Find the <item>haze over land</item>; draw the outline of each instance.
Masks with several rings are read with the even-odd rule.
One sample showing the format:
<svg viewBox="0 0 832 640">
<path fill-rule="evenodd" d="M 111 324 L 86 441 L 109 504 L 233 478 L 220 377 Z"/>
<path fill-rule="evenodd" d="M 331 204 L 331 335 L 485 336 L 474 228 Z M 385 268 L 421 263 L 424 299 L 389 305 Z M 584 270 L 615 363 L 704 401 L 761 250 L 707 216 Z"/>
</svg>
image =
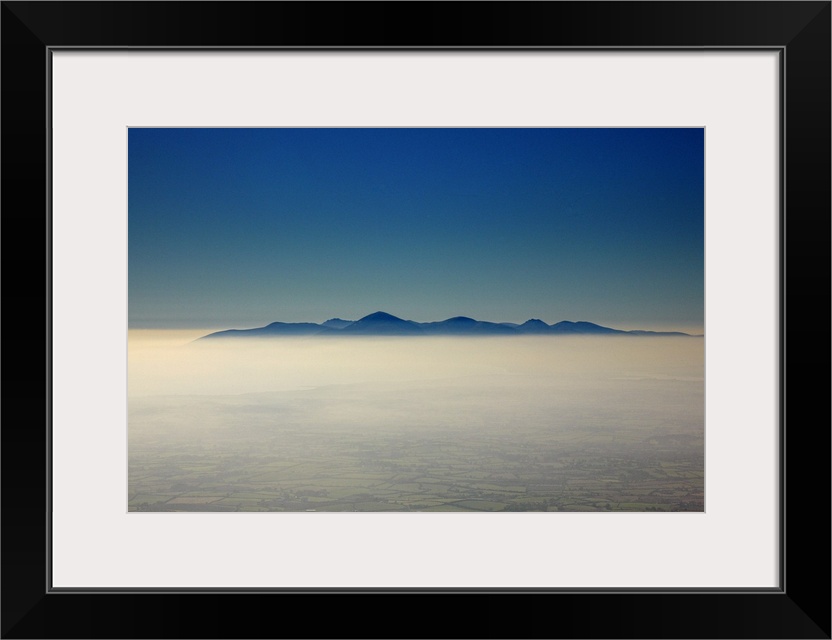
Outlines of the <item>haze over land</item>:
<svg viewBox="0 0 832 640">
<path fill-rule="evenodd" d="M 606 336 L 372 337 L 296 337 L 189 343 L 179 334 L 168 343 L 161 332 L 130 332 L 129 501 L 131 510 L 326 511 L 699 510 L 703 509 L 704 425 L 703 340 L 694 338 Z"/>
</svg>

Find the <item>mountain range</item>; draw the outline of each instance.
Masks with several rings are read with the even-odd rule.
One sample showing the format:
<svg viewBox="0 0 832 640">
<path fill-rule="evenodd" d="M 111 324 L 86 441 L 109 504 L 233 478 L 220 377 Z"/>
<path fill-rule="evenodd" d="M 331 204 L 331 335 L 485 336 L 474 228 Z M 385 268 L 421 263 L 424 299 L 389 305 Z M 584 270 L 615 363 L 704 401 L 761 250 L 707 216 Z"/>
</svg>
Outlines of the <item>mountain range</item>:
<svg viewBox="0 0 832 640">
<path fill-rule="evenodd" d="M 550 325 L 538 319 L 531 319 L 521 324 L 480 321 L 469 317 L 459 316 L 440 321 L 421 323 L 401 318 L 379 311 L 353 321 L 334 318 L 320 324 L 304 322 L 300 323 L 274 322 L 263 327 L 248 329 L 230 329 L 209 334 L 199 339 L 316 335 L 361 335 L 365 336 L 402 335 L 572 335 L 580 334 L 589 335 L 692 336 L 681 332 L 659 332 L 639 330 L 626 331 L 607 327 L 584 321 L 562 321 Z"/>
</svg>

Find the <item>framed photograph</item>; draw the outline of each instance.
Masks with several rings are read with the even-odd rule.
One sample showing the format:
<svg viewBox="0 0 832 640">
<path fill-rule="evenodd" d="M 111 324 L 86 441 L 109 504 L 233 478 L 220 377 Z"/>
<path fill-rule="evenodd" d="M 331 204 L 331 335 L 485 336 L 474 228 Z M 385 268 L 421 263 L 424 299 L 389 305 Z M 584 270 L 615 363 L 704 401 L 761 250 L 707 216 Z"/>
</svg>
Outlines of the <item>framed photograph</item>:
<svg viewBox="0 0 832 640">
<path fill-rule="evenodd" d="M 357 513 L 381 513 L 468 514 L 471 522 L 502 513 L 607 513 L 704 512 L 704 264 L 705 128 L 400 127 L 158 128 L 128 129 L 128 512 L 231 515 L 332 513 L 342 526 Z M 604 322 L 553 320 L 557 313 Z"/>
<path fill-rule="evenodd" d="M 261 614 L 304 596 L 335 611 L 375 595 L 411 622 L 406 635 L 436 636 L 435 623 L 472 598 L 490 598 L 508 614 L 438 634 L 523 637 L 830 637 L 828 374 L 810 373 L 828 367 L 830 162 L 830 2 L 675 3 L 62 3 L 4 2 L 2 29 L 6 345 L 3 443 L 3 637 L 176 637 L 349 636 L 340 621 L 277 623 Z M 413 611 L 425 596 L 440 607 L 424 622 Z M 551 607 L 549 619 L 521 615 L 530 604 Z M 397 635 L 373 623 L 361 625 L 360 636 Z"/>
</svg>

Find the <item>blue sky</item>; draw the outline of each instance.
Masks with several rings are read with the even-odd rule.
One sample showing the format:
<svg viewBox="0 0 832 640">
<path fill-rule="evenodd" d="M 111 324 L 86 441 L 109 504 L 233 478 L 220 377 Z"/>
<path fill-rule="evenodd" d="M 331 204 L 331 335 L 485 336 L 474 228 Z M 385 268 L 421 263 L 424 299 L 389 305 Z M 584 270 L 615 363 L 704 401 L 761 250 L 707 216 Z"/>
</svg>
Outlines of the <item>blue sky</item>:
<svg viewBox="0 0 832 640">
<path fill-rule="evenodd" d="M 620 328 L 701 330 L 704 322 L 704 130 L 696 129 L 420 128 L 165 129 L 133 128 L 129 130 L 129 323 L 131 328 L 245 328 L 280 321 L 322 321 L 335 316 L 353 320 L 378 310 L 418 321 L 440 320 L 460 314 L 490 321 L 586 320 Z"/>
</svg>

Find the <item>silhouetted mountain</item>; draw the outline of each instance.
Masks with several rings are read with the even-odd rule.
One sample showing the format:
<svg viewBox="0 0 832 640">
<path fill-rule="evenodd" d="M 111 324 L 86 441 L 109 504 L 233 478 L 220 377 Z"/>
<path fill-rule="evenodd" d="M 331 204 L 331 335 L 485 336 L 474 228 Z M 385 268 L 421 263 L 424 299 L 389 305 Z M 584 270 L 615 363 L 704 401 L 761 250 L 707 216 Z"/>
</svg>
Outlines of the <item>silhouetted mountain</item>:
<svg viewBox="0 0 832 640">
<path fill-rule="evenodd" d="M 362 318 L 340 330 L 343 334 L 370 335 L 407 335 L 420 334 L 424 333 L 422 327 L 417 323 L 405 320 L 384 312 L 378 311 Z"/>
<path fill-rule="evenodd" d="M 290 323 L 274 322 L 266 326 L 258 328 L 239 330 L 228 330 L 216 332 L 203 337 L 206 338 L 224 338 L 247 337 L 261 337 L 293 335 L 315 335 L 323 333 L 329 333 L 330 329 L 314 323 Z"/>
<path fill-rule="evenodd" d="M 345 320 L 338 318 L 333 318 L 322 323 L 322 326 L 332 329 L 342 329 L 347 326 L 354 323 L 354 321 Z"/>
<path fill-rule="evenodd" d="M 492 322 L 478 321 L 468 317 L 459 316 L 438 322 L 420 323 L 425 333 L 433 335 L 503 335 L 516 333 L 515 329 L 511 327 Z"/>
<path fill-rule="evenodd" d="M 517 326 L 516 330 L 522 333 L 529 334 L 534 334 L 553 333 L 553 327 L 538 319 L 529 319 L 521 325 Z"/>
<path fill-rule="evenodd" d="M 582 321 L 576 322 L 566 321 L 562 321 L 555 324 L 551 325 L 551 332 L 562 334 L 621 334 L 629 332 L 601 326 L 593 323 Z"/>
<path fill-rule="evenodd" d="M 249 329 L 235 329 L 216 332 L 200 338 L 230 338 L 325 335 L 329 336 L 350 335 L 380 336 L 399 335 L 559 335 L 610 335 L 655 336 L 693 336 L 680 332 L 659 332 L 639 330 L 625 331 L 611 328 L 584 321 L 563 321 L 550 325 L 538 319 L 530 319 L 520 325 L 513 323 L 497 323 L 478 320 L 463 316 L 453 317 L 443 321 L 420 323 L 400 318 L 384 312 L 378 311 L 355 321 L 333 318 L 321 324 L 309 323 L 292 323 L 274 322 L 264 327 Z"/>
</svg>

